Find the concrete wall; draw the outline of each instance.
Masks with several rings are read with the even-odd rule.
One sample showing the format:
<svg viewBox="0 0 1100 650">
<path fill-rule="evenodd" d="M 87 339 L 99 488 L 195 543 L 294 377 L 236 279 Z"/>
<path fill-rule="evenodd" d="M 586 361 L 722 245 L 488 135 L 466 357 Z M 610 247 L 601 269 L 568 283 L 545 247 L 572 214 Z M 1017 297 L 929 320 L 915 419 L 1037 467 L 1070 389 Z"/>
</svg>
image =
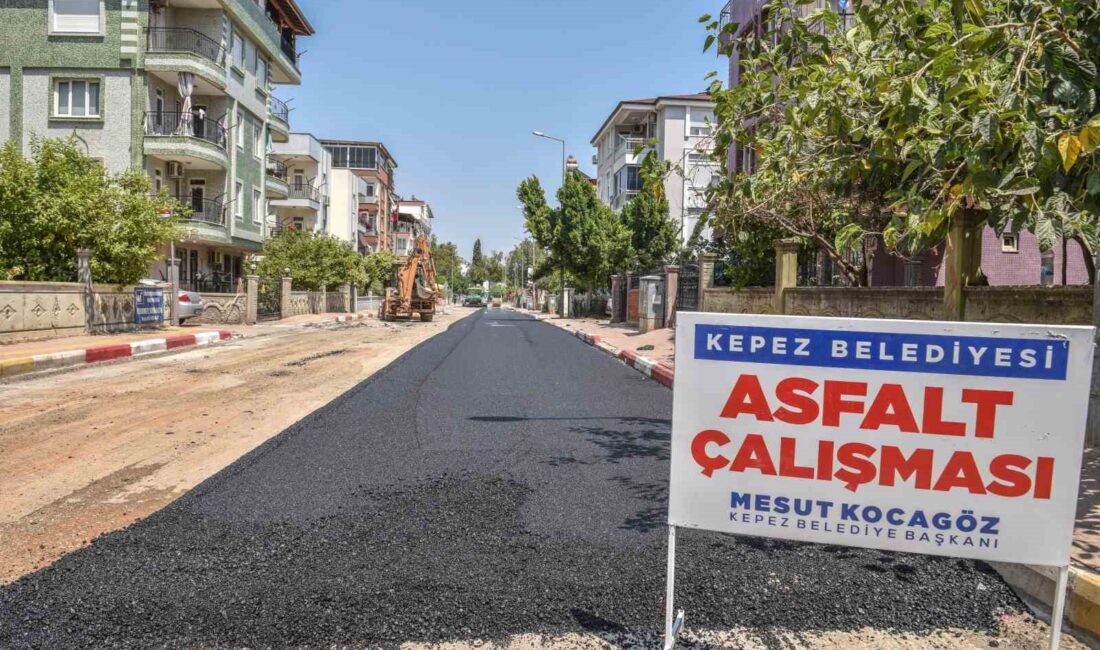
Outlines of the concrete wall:
<svg viewBox="0 0 1100 650">
<path fill-rule="evenodd" d="M 355 233 L 357 228 L 359 204 L 358 199 L 359 193 L 365 193 L 365 181 L 347 169 L 336 169 L 331 172 L 329 186 L 330 202 L 328 233 L 344 241 L 355 243 Z"/>
<path fill-rule="evenodd" d="M 82 284 L 76 283 L 38 282 L 18 282 L 0 281 L 0 344 L 81 335 L 85 334 L 89 319 L 85 303 Z M 133 323 L 134 315 L 133 287 L 119 287 L 111 285 L 94 285 L 93 290 L 91 325 L 97 332 L 129 331 L 141 328 Z"/>
<path fill-rule="evenodd" d="M 768 314 L 775 313 L 774 306 L 774 290 L 770 288 L 746 288 L 738 290 L 733 290 L 726 288 L 708 288 L 703 290 L 702 300 L 700 304 L 700 310 L 706 312 Z"/>
<path fill-rule="evenodd" d="M 23 96 L 22 115 L 24 151 L 28 152 L 32 136 L 62 138 L 74 135 L 86 145 L 89 156 L 102 159 L 110 172 L 120 172 L 130 167 L 134 156 L 133 146 L 141 146 L 132 139 L 131 86 L 134 77 L 130 71 L 109 69 L 97 70 L 81 69 L 67 71 L 79 78 L 101 78 L 100 98 L 102 117 L 98 119 L 87 118 L 79 119 L 51 117 L 53 92 L 51 78 L 65 77 L 67 70 L 59 69 L 23 69 Z"/>
<path fill-rule="evenodd" d="M 943 319 L 943 289 L 936 287 L 796 287 L 785 290 L 781 313 L 789 315 L 920 320 Z M 1092 286 L 1060 287 L 970 287 L 965 290 L 967 322 L 989 322 L 1088 325 L 1092 323 Z M 775 290 L 769 287 L 744 289 L 704 288 L 701 310 L 706 312 L 767 314 L 776 312 Z"/>
</svg>

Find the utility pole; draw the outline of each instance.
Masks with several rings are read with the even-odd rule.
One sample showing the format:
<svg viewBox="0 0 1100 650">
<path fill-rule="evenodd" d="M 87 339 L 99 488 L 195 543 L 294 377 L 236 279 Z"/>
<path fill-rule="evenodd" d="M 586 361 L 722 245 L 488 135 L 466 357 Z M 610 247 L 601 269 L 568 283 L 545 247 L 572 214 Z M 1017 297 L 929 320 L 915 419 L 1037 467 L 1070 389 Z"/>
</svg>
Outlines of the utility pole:
<svg viewBox="0 0 1100 650">
<path fill-rule="evenodd" d="M 566 140 L 548 135 L 539 131 L 532 131 L 533 135 L 560 142 L 562 150 L 562 188 L 564 189 L 567 177 L 566 146 Z M 559 265 L 560 279 L 559 288 L 560 292 L 559 297 L 559 315 L 565 314 L 564 302 L 565 294 L 564 290 L 565 286 L 564 266 L 562 262 Z"/>
</svg>

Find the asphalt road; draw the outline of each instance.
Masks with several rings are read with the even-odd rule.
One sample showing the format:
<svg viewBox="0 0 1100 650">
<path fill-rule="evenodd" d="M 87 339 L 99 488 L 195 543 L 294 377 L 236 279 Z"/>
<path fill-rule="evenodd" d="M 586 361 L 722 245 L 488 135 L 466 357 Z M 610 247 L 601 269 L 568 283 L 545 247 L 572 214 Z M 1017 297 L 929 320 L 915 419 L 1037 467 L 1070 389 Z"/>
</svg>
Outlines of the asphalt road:
<svg viewBox="0 0 1100 650">
<path fill-rule="evenodd" d="M 482 312 L 465 319 L 219 473 L 165 509 L 0 590 L 0 647 L 313 647 L 394 645 L 403 641 L 504 638 L 514 633 L 579 631 L 659 633 L 663 614 L 668 443 L 671 392 L 558 329 L 511 312 Z M 1006 586 L 986 567 L 966 561 L 797 544 L 685 531 L 679 536 L 678 599 L 695 628 L 747 626 L 767 638 L 772 629 L 800 631 L 888 628 L 919 632 L 945 628 L 989 629 L 999 613 L 1022 608 Z"/>
</svg>

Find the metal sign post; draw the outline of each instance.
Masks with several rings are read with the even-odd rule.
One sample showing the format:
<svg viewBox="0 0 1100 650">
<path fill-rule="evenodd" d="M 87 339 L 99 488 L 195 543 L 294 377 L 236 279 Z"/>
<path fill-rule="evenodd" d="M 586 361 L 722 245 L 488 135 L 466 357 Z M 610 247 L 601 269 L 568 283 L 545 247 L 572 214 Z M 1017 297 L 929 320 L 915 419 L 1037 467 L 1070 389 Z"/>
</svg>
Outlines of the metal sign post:
<svg viewBox="0 0 1100 650">
<path fill-rule="evenodd" d="M 1050 650 L 1058 650 L 1060 646 L 1060 640 L 1068 582 L 1069 565 L 1059 567 L 1059 572 L 1057 577 L 1052 612 L 1049 645 Z"/>
</svg>

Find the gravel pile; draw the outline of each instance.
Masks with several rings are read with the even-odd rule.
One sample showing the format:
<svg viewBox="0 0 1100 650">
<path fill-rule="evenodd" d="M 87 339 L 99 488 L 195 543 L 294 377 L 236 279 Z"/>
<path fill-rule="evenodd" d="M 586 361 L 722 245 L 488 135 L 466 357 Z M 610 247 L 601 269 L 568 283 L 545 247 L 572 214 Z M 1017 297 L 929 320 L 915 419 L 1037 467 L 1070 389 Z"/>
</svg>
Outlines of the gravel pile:
<svg viewBox="0 0 1100 650">
<path fill-rule="evenodd" d="M 380 382 L 372 382 L 328 407 L 162 511 L 0 590 L 0 647 L 391 647 L 405 641 L 502 638 L 521 633 L 598 632 L 610 639 L 656 639 L 663 621 L 667 424 L 671 393 L 545 325 L 517 322 L 491 332 L 481 315 L 420 347 Z M 686 530 L 678 535 L 678 602 L 693 629 L 751 628 L 778 647 L 774 632 L 882 628 L 919 632 L 947 628 L 993 631 L 999 614 L 1023 608 L 1011 591 L 987 566 L 967 561 L 734 537 Z M 394 381 L 422 399 L 458 393 L 454 407 L 429 409 L 374 419 L 391 423 L 378 432 L 363 423 L 363 410 L 383 408 L 378 391 L 395 391 Z M 475 367 L 450 368 L 485 356 L 481 340 L 503 335 L 514 345 L 494 348 L 499 353 L 541 358 L 545 377 L 517 392 L 518 377 L 502 372 L 498 357 L 487 358 L 495 373 Z M 463 390 L 488 391 L 499 411 L 474 417 L 462 412 Z M 542 414 L 522 395 L 552 387 L 569 400 L 571 417 L 550 416 L 563 402 L 548 399 Z M 594 373 L 593 383 L 619 387 L 604 394 L 560 374 L 570 369 Z M 410 442 L 392 444 L 395 429 Z M 613 417 L 627 411 L 644 417 Z"/>
</svg>

